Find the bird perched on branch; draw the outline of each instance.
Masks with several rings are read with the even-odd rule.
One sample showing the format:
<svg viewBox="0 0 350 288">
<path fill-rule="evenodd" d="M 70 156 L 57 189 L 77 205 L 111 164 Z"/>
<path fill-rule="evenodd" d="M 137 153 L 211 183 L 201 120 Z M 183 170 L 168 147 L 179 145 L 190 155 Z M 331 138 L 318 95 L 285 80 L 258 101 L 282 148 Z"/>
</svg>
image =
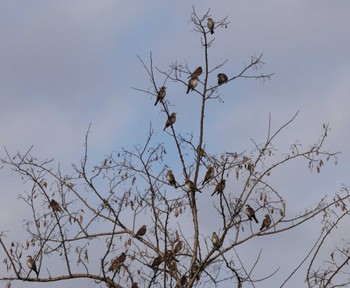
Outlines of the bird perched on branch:
<svg viewBox="0 0 350 288">
<path fill-rule="evenodd" d="M 219 73 L 218 75 L 217 73 L 218 81 L 218 85 L 221 85 L 227 83 L 228 79 L 227 75 L 223 73 Z"/>
<path fill-rule="evenodd" d="M 39 274 L 37 269 L 35 261 L 32 257 L 33 256 L 28 255 L 27 258 L 27 266 L 36 273 L 38 279 Z"/>
<path fill-rule="evenodd" d="M 271 219 L 269 215 L 270 214 L 266 214 L 264 217 L 264 219 L 262 223 L 262 225 L 260 229 L 260 231 L 264 229 L 265 228 L 267 229 L 271 224 Z"/>
<path fill-rule="evenodd" d="M 50 205 L 54 213 L 55 212 L 62 212 L 62 209 L 58 202 L 56 202 L 53 198 L 50 202 Z"/>
<path fill-rule="evenodd" d="M 157 98 L 155 104 L 154 103 L 155 107 L 158 103 L 158 102 L 162 102 L 166 95 L 166 87 L 164 86 L 162 86 L 158 92 L 157 94 Z"/>
<path fill-rule="evenodd" d="M 205 157 L 207 157 L 207 155 L 204 149 L 199 146 L 198 145 L 196 151 L 198 155 L 200 158 Z"/>
<path fill-rule="evenodd" d="M 145 235 L 147 231 L 147 225 L 144 225 L 140 227 L 136 234 L 137 237 L 141 237 Z"/>
<path fill-rule="evenodd" d="M 208 28 L 212 35 L 213 33 L 214 35 L 214 27 L 215 25 L 213 20 L 211 19 L 213 18 L 208 18 L 207 21 L 207 26 Z"/>
<path fill-rule="evenodd" d="M 198 78 L 198 75 L 199 77 L 202 73 L 202 67 L 198 67 L 188 78 Z"/>
<path fill-rule="evenodd" d="M 111 261 L 111 264 L 108 270 L 109 271 L 115 271 L 119 269 L 126 259 L 126 255 L 123 251 L 123 253 L 121 253 L 118 257 Z"/>
<path fill-rule="evenodd" d="M 172 172 L 172 170 L 168 170 L 166 176 L 166 178 L 170 185 L 175 186 L 173 187 L 177 188 L 176 181 L 174 176 Z"/>
<path fill-rule="evenodd" d="M 187 192 L 190 193 L 194 193 L 195 191 L 202 192 L 198 190 L 195 185 L 190 179 L 186 179 L 185 182 L 185 187 Z"/>
<path fill-rule="evenodd" d="M 223 193 L 223 191 L 225 188 L 226 184 L 226 180 L 224 179 L 222 179 L 216 186 L 214 191 L 211 196 L 212 196 L 216 193 L 218 194 Z"/>
<path fill-rule="evenodd" d="M 198 83 L 198 79 L 196 76 L 195 78 L 191 78 L 188 83 L 188 88 L 186 93 L 187 95 L 190 91 L 191 90 L 192 92 L 197 85 Z"/>
<path fill-rule="evenodd" d="M 158 256 L 155 258 L 154 259 L 150 266 L 154 269 L 157 269 L 159 265 L 163 262 L 163 258 L 160 256 Z"/>
<path fill-rule="evenodd" d="M 219 245 L 219 238 L 217 234 L 215 233 L 217 232 L 213 232 L 211 239 L 212 243 L 214 247 L 218 247 Z"/>
<path fill-rule="evenodd" d="M 203 186 L 206 183 L 204 182 L 209 182 L 214 176 L 214 168 L 211 166 L 209 166 L 205 175 L 205 177 L 202 183 Z"/>
<path fill-rule="evenodd" d="M 251 222 L 253 218 L 254 219 L 256 223 L 260 223 L 259 222 L 256 217 L 254 209 L 249 205 L 247 203 L 246 206 L 245 212 Z"/>
<path fill-rule="evenodd" d="M 174 249 L 174 253 L 175 255 L 179 253 L 179 251 L 180 253 L 183 247 L 183 243 L 180 239 L 175 246 Z"/>
<path fill-rule="evenodd" d="M 163 131 L 171 125 L 173 125 L 176 121 L 176 114 L 178 114 L 173 112 L 168 118 L 165 124 L 165 126 L 163 130 Z"/>
</svg>

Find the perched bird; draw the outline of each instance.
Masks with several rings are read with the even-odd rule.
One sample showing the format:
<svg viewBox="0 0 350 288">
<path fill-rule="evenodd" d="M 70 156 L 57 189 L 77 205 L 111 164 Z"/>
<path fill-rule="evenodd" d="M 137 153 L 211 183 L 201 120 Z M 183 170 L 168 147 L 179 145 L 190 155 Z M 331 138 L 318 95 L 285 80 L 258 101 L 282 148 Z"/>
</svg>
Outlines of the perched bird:
<svg viewBox="0 0 350 288">
<path fill-rule="evenodd" d="M 144 225 L 140 227 L 136 234 L 136 236 L 141 237 L 145 235 L 147 231 L 147 225 Z"/>
<path fill-rule="evenodd" d="M 213 33 L 214 35 L 214 27 L 215 25 L 213 20 L 211 19 L 213 18 L 208 18 L 207 21 L 207 26 L 208 28 L 212 35 Z"/>
<path fill-rule="evenodd" d="M 154 258 L 153 262 L 151 263 L 151 267 L 154 269 L 158 268 L 159 265 L 163 262 L 163 258 L 160 256 L 156 256 L 158 257 Z"/>
<path fill-rule="evenodd" d="M 190 179 L 186 179 L 185 182 L 185 187 L 187 192 L 190 193 L 194 193 L 195 191 L 202 192 L 198 190 L 195 185 Z"/>
<path fill-rule="evenodd" d="M 246 204 L 246 208 L 245 212 L 251 222 L 253 218 L 254 219 L 256 223 L 260 223 L 259 222 L 256 217 L 255 215 L 255 211 L 254 210 L 250 205 Z"/>
<path fill-rule="evenodd" d="M 217 234 L 215 233 L 217 232 L 213 232 L 211 239 L 213 246 L 216 247 L 219 245 L 219 238 Z"/>
<path fill-rule="evenodd" d="M 189 90 L 193 91 L 195 87 L 196 87 L 198 82 L 198 78 L 196 76 L 195 78 L 191 78 L 188 83 L 188 88 L 186 94 L 187 94 L 191 91 Z"/>
<path fill-rule="evenodd" d="M 158 92 L 157 97 L 157 99 L 154 105 L 156 106 L 159 103 L 157 102 L 162 102 L 166 95 L 166 87 L 164 86 L 162 86 Z"/>
<path fill-rule="evenodd" d="M 131 287 L 132 288 L 138 288 L 139 287 L 137 283 L 135 282 L 134 282 Z"/>
<path fill-rule="evenodd" d="M 62 209 L 58 202 L 56 202 L 53 198 L 50 202 L 50 205 L 53 211 L 56 212 L 62 212 Z"/>
<path fill-rule="evenodd" d="M 218 85 L 221 85 L 227 83 L 228 79 L 227 75 L 223 73 L 220 73 L 217 75 L 218 79 Z"/>
<path fill-rule="evenodd" d="M 264 217 L 264 219 L 262 223 L 262 225 L 260 229 L 260 231 L 264 229 L 265 228 L 267 229 L 271 224 L 271 219 L 269 215 L 267 213 Z"/>
<path fill-rule="evenodd" d="M 174 254 L 178 254 L 182 249 L 183 247 L 183 243 L 180 239 L 175 246 L 174 249 Z"/>
<path fill-rule="evenodd" d="M 198 78 L 198 75 L 199 77 L 202 73 L 202 67 L 198 67 L 188 78 Z"/>
<path fill-rule="evenodd" d="M 35 260 L 31 257 L 33 256 L 28 255 L 27 258 L 27 266 L 36 273 L 36 274 L 38 278 L 39 274 L 36 266 Z"/>
<path fill-rule="evenodd" d="M 218 194 L 223 193 L 223 191 L 225 188 L 226 184 L 226 180 L 224 179 L 222 179 L 216 186 L 214 191 L 211 196 L 212 196 L 216 193 Z"/>
<path fill-rule="evenodd" d="M 205 175 L 205 177 L 202 183 L 203 186 L 206 183 L 204 182 L 209 182 L 214 176 L 214 168 L 211 166 L 209 166 Z"/>
<path fill-rule="evenodd" d="M 118 257 L 111 261 L 111 264 L 108 270 L 109 271 L 117 271 L 115 270 L 119 269 L 126 259 L 126 255 L 123 251 L 123 253 L 121 253 Z"/>
<path fill-rule="evenodd" d="M 177 188 L 176 181 L 174 176 L 172 172 L 172 170 L 168 170 L 166 176 L 166 178 L 170 185 L 175 186 L 173 187 Z"/>
<path fill-rule="evenodd" d="M 165 126 L 163 130 L 163 131 L 171 125 L 173 125 L 176 121 L 176 114 L 178 114 L 173 112 L 168 118 L 165 124 Z"/>
<path fill-rule="evenodd" d="M 181 285 L 184 286 L 186 285 L 187 281 L 187 277 L 188 276 L 184 275 L 180 278 Z"/>
<path fill-rule="evenodd" d="M 200 158 L 204 157 L 208 156 L 207 155 L 204 149 L 199 146 L 197 146 L 197 150 L 196 150 Z"/>
</svg>

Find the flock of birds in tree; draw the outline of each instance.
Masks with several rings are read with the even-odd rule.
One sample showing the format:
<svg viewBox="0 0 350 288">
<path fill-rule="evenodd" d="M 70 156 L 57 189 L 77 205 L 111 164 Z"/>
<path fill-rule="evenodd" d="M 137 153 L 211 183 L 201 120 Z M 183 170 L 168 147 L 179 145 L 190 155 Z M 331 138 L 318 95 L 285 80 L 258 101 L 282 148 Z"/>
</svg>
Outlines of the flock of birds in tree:
<svg viewBox="0 0 350 288">
<path fill-rule="evenodd" d="M 152 269 L 156 270 L 161 263 L 164 262 L 178 261 L 175 257 L 183 249 L 183 242 L 178 239 L 173 250 L 166 250 L 163 257 L 160 255 L 154 258 L 150 266 Z M 111 260 L 108 272 L 112 272 L 117 273 L 124 264 L 127 257 L 126 253 L 123 252 L 115 258 Z M 194 90 L 198 83 L 198 78 L 203 72 L 202 67 L 198 67 L 189 77 L 186 94 Z M 209 166 L 202 182 L 202 186 L 208 183 L 215 178 L 214 166 Z M 184 185 L 186 191 L 189 193 L 201 192 L 191 180 L 187 178 Z M 222 194 L 226 186 L 226 180 L 222 179 L 219 183 L 217 183 L 211 196 Z M 257 223 L 259 223 L 254 210 L 250 205 L 246 204 L 245 213 L 250 221 L 254 220 Z M 35 261 L 32 256 L 28 255 L 27 258 L 27 265 L 39 278 L 39 273 Z M 170 185 L 176 188 L 179 186 L 176 181 L 172 170 L 167 170 L 166 179 Z M 155 104 L 155 107 L 158 103 L 163 101 L 166 95 L 166 86 L 161 86 L 158 92 Z M 211 239 L 213 246 L 217 249 L 221 247 L 223 239 L 220 239 L 216 232 L 213 232 Z M 50 206 L 54 213 L 61 213 L 63 210 L 59 203 L 52 199 L 50 202 Z M 147 225 L 142 225 L 134 235 L 134 237 L 139 239 L 146 235 L 147 231 Z M 176 122 L 176 113 L 172 112 L 169 116 L 165 124 L 164 130 Z M 263 220 L 260 230 L 267 229 L 271 224 L 271 219 L 268 213 L 266 214 Z M 222 73 L 217 74 L 219 86 L 228 82 L 228 78 L 226 74 Z M 211 34 L 214 34 L 214 30 L 215 24 L 212 18 L 207 18 L 207 26 Z M 199 149 L 198 153 L 200 157 L 206 155 L 204 149 Z M 138 284 L 134 282 L 130 288 L 138 288 Z M 186 277 L 185 276 L 181 278 L 181 282 L 186 282 Z"/>
</svg>

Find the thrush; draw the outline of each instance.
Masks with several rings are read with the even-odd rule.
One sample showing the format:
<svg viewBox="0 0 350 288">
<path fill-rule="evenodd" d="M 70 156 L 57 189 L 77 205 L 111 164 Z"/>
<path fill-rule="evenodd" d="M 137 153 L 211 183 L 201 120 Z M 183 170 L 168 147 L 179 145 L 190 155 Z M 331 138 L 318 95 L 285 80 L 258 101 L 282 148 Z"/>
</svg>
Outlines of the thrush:
<svg viewBox="0 0 350 288">
<path fill-rule="evenodd" d="M 215 233 L 217 232 L 213 232 L 211 239 L 213 246 L 216 247 L 219 245 L 219 238 L 217 234 Z"/>
<path fill-rule="evenodd" d="M 191 91 L 189 90 L 193 91 L 195 87 L 196 87 L 198 82 L 198 78 L 196 76 L 195 78 L 191 78 L 188 83 L 188 88 L 186 94 L 187 94 Z"/>
<path fill-rule="evenodd" d="M 208 18 L 207 21 L 207 26 L 208 28 L 212 35 L 213 33 L 214 35 L 214 27 L 215 25 L 213 20 L 211 19 L 213 18 Z"/>
<path fill-rule="evenodd" d="M 58 202 L 56 202 L 53 198 L 50 202 L 50 205 L 53 211 L 56 212 L 62 212 L 62 209 Z"/>
<path fill-rule="evenodd" d="M 155 104 L 154 103 L 155 107 L 158 103 L 158 102 L 162 102 L 166 95 L 166 87 L 164 86 L 162 86 L 158 92 L 157 94 L 157 98 Z"/>
<path fill-rule="evenodd" d="M 174 254 L 178 254 L 180 251 L 181 253 L 181 251 L 183 247 L 183 243 L 180 239 L 175 246 L 174 249 Z"/>
<path fill-rule="evenodd" d="M 145 235 L 147 231 L 147 225 L 144 225 L 140 227 L 136 234 L 136 236 L 141 237 Z"/>
<path fill-rule="evenodd" d="M 185 182 L 185 187 L 187 192 L 190 193 L 195 193 L 193 192 L 197 191 L 201 193 L 201 191 L 197 189 L 195 185 L 190 179 L 186 179 Z"/>
<path fill-rule="evenodd" d="M 169 126 L 174 124 L 176 120 L 176 114 L 178 114 L 173 112 L 168 118 L 165 124 L 165 126 L 163 130 L 164 132 L 165 130 L 165 129 L 169 127 Z"/>
<path fill-rule="evenodd" d="M 211 196 L 212 196 L 216 193 L 218 194 L 223 193 L 224 188 L 225 190 L 226 182 L 225 184 L 226 180 L 224 179 L 222 179 L 216 186 L 214 191 Z"/>
<path fill-rule="evenodd" d="M 246 204 L 246 208 L 245 212 L 251 222 L 253 218 L 254 219 L 256 223 L 260 223 L 259 222 L 256 217 L 255 215 L 255 211 L 254 210 L 250 205 Z"/>
<path fill-rule="evenodd" d="M 205 175 L 205 177 L 202 183 L 203 186 L 206 183 L 204 182 L 209 182 L 214 176 L 214 168 L 211 166 L 209 166 Z"/>
<path fill-rule="evenodd" d="M 269 215 L 267 213 L 264 217 L 264 219 L 262 223 L 262 225 L 260 229 L 260 231 L 264 229 L 265 228 L 267 229 L 271 224 L 271 219 Z"/>
<path fill-rule="evenodd" d="M 38 279 L 39 274 L 37 269 L 35 261 L 32 257 L 33 256 L 28 255 L 27 258 L 27 266 L 36 273 Z"/>
<path fill-rule="evenodd" d="M 207 155 L 204 149 L 199 146 L 197 146 L 197 152 L 200 158 L 204 157 L 208 156 Z"/>
<path fill-rule="evenodd" d="M 198 78 L 198 75 L 199 77 L 202 73 L 202 67 L 198 67 L 188 78 Z"/>
<path fill-rule="evenodd" d="M 172 170 L 168 170 L 166 176 L 166 178 L 170 185 L 175 186 L 173 187 L 177 188 L 176 181 L 174 176 L 172 172 Z"/>
<path fill-rule="evenodd" d="M 118 257 L 111 261 L 111 264 L 108 270 L 109 271 L 117 271 L 115 270 L 119 269 L 126 259 L 126 255 L 123 251 L 123 253 L 121 253 Z"/>
<path fill-rule="evenodd" d="M 218 85 L 221 85 L 227 83 L 228 79 L 227 75 L 223 73 L 220 73 L 217 75 L 218 79 Z"/>
<path fill-rule="evenodd" d="M 153 262 L 151 263 L 151 267 L 154 269 L 158 268 L 159 265 L 163 262 L 163 258 L 160 256 L 156 256 L 158 257 L 154 258 Z"/>
</svg>

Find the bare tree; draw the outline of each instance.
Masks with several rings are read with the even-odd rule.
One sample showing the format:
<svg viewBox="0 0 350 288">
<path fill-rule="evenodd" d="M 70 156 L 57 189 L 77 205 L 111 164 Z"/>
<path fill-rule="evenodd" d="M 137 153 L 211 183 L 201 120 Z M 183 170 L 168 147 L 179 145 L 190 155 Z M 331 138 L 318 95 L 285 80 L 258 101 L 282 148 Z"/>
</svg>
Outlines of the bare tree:
<svg viewBox="0 0 350 288">
<path fill-rule="evenodd" d="M 330 201 L 321 198 L 312 208 L 299 207 L 305 212 L 291 217 L 286 211 L 288 204 L 270 179 L 270 175 L 281 166 L 301 158 L 311 170 L 318 172 L 329 159 L 336 160 L 337 153 L 327 152 L 322 148 L 329 129 L 328 124 L 324 125 L 319 139 L 309 147 L 292 142 L 288 151 L 279 151 L 274 142 L 295 118 L 298 112 L 274 132 L 271 127 L 271 116 L 267 124 L 266 139 L 262 144 L 254 141 L 252 151 L 221 151 L 216 154 L 210 154 L 205 150 L 207 137 L 204 122 L 205 109 L 213 101 L 221 101 L 219 94 L 220 87 L 245 78 L 266 81 L 274 74 L 258 74 L 263 65 L 262 55 L 252 57 L 237 75 L 227 75 L 222 72 L 226 61 L 212 67 L 209 62 L 210 50 L 214 37 L 229 26 L 228 17 L 218 20 L 208 12 L 200 17 L 193 8 L 191 19 L 194 30 L 200 37 L 203 54 L 203 65 L 193 71 L 185 64 L 173 63 L 166 72 L 154 66 L 151 53 L 148 64 L 139 58 L 149 78 L 151 89 L 133 88 L 152 97 L 152 105 L 164 115 L 165 132 L 177 149 L 169 152 L 164 144 L 156 143 L 153 126 L 148 129 L 145 143 L 113 153 L 94 166 L 89 161 L 88 139 L 90 128 L 86 134 L 84 152 L 80 163 L 73 165 L 74 173 L 65 174 L 53 160 L 41 160 L 33 156 L 30 149 L 24 153 L 10 154 L 5 148 L 5 155 L 1 160 L 2 166 L 10 168 L 31 186 L 31 191 L 21 193 L 20 200 L 25 202 L 31 211 L 31 218 L 26 221 L 27 241 L 9 241 L 1 231 L 0 243 L 5 255 L 4 262 L 7 272 L 0 277 L 10 287 L 11 281 L 50 282 L 80 278 L 94 281 L 97 285 L 111 287 L 242 287 L 246 285 L 254 287 L 256 283 L 275 276 L 275 272 L 259 278 L 254 275 L 256 264 L 268 260 L 256 255 L 255 265 L 248 269 L 237 252 L 237 247 L 257 237 L 268 237 L 272 234 L 278 234 L 282 239 L 285 232 L 304 224 L 316 216 L 322 216 L 324 225 L 312 249 L 291 273 L 281 286 L 288 282 L 291 276 L 306 262 L 308 266 L 306 281 L 309 287 L 344 287 L 349 283 L 349 275 L 345 274 L 344 267 L 349 262 L 349 245 L 346 241 L 343 247 L 335 249 L 328 259 L 317 260 L 329 236 L 339 223 L 349 213 L 345 201 L 349 200 L 349 192 L 346 187 Z M 183 87 L 183 91 L 200 97 L 200 113 L 194 116 L 198 129 L 183 135 L 177 132 L 175 111 L 170 100 L 166 95 L 166 84 L 170 81 Z M 208 216 L 199 213 L 202 203 L 198 199 L 205 199 L 213 205 L 215 211 L 211 216 L 218 223 L 217 230 L 206 235 L 202 231 Z M 27 265 L 23 255 L 30 252 L 37 266 Z M 229 181 L 236 181 L 238 187 L 233 194 L 229 188 Z M 216 79 L 218 84 L 211 86 L 208 79 Z M 256 213 L 266 215 L 262 220 L 257 218 Z M 342 282 L 336 286 L 332 283 L 340 278 Z M 169 155 L 178 162 L 169 163 Z"/>
</svg>

